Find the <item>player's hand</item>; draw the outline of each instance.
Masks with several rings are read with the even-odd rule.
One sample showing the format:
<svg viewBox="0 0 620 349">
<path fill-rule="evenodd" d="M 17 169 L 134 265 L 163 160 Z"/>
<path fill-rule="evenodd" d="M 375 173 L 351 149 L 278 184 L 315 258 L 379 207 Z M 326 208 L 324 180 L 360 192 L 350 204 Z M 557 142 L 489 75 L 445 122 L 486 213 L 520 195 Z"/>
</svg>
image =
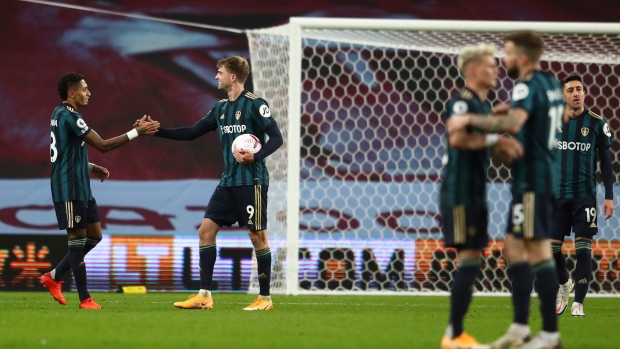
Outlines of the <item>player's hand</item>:
<svg viewBox="0 0 620 349">
<path fill-rule="evenodd" d="M 498 141 L 495 145 L 493 149 L 493 157 L 499 160 L 504 164 L 508 166 L 515 160 L 523 156 L 523 148 L 521 144 L 515 139 L 510 137 L 504 136 L 499 136 Z"/>
<path fill-rule="evenodd" d="M 105 182 L 104 181 L 109 178 L 109 171 L 105 168 L 101 166 L 95 165 L 94 164 L 92 171 L 93 174 L 101 180 L 101 182 Z"/>
<path fill-rule="evenodd" d="M 145 122 L 149 121 L 149 122 L 153 121 L 150 116 L 146 115 L 145 115 L 140 119 L 138 119 L 134 122 L 133 127 L 136 128 L 136 127 L 141 125 Z"/>
<path fill-rule="evenodd" d="M 145 115 L 143 118 L 138 121 L 137 122 L 137 126 L 134 127 L 137 131 L 139 135 L 144 136 L 142 135 L 150 136 L 154 135 L 157 131 L 160 126 L 160 123 L 156 121 L 151 120 L 150 116 Z"/>
<path fill-rule="evenodd" d="M 510 109 L 510 103 L 508 102 L 501 102 L 503 103 L 499 103 L 493 106 L 492 111 L 493 114 L 507 114 L 509 109 Z"/>
<path fill-rule="evenodd" d="M 607 199 L 603 201 L 603 209 L 604 219 L 607 220 L 613 216 L 615 210 L 613 200 L 607 200 Z"/>
<path fill-rule="evenodd" d="M 471 118 L 471 114 L 464 114 L 462 115 L 455 115 L 451 117 L 447 120 L 447 132 L 450 133 L 457 131 L 466 127 L 469 123 Z"/>
<path fill-rule="evenodd" d="M 249 165 L 253 163 L 254 163 L 254 153 L 250 151 L 244 150 L 233 150 L 233 155 L 236 160 L 240 163 L 244 165 Z"/>
</svg>

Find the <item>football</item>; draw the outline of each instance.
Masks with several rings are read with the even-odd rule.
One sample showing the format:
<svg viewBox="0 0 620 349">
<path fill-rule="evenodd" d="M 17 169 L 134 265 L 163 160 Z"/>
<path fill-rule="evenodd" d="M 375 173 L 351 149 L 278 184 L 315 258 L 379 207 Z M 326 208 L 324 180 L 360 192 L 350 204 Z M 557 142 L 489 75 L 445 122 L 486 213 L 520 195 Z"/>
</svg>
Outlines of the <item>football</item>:
<svg viewBox="0 0 620 349">
<path fill-rule="evenodd" d="M 237 150 L 244 150 L 251 151 L 254 153 L 258 152 L 261 149 L 262 145 L 259 139 L 255 136 L 251 134 L 243 134 L 235 138 L 232 145 L 232 151 Z"/>
</svg>

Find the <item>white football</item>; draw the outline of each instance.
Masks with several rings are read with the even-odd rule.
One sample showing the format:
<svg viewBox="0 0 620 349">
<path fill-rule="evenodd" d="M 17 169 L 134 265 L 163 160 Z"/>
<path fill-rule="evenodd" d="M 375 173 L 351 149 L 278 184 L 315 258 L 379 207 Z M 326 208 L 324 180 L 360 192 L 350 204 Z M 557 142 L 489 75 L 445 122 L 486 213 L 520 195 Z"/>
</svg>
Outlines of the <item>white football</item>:
<svg viewBox="0 0 620 349">
<path fill-rule="evenodd" d="M 237 150 L 239 151 L 242 150 L 252 151 L 254 153 L 258 152 L 261 149 L 262 145 L 259 139 L 255 136 L 251 134 L 242 134 L 236 138 L 233 142 L 232 147 L 232 151 Z"/>
</svg>

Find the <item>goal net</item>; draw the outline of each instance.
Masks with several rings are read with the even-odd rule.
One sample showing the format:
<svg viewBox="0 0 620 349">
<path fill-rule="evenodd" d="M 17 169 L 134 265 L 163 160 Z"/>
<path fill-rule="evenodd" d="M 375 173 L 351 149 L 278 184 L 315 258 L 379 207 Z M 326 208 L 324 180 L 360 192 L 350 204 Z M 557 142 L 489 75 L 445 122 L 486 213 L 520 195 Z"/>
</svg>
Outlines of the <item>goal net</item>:
<svg viewBox="0 0 620 349">
<path fill-rule="evenodd" d="M 561 24 L 541 23 L 324 19 L 292 18 L 288 25 L 248 32 L 255 93 L 267 100 L 284 136 L 284 147 L 267 159 L 272 179 L 269 194 L 269 236 L 273 253 L 272 292 L 277 293 L 366 293 L 397 294 L 447 291 L 456 266 L 456 251 L 443 248 L 440 230 L 441 219 L 437 202 L 445 139 L 445 129 L 441 119 L 447 100 L 465 85 L 455 64 L 461 46 L 482 42 L 496 44 L 501 58 L 504 35 L 510 30 L 530 28 L 544 35 L 545 49 L 542 66 L 560 79 L 572 73 L 582 74 L 587 93 L 586 105 L 606 119 L 616 140 L 620 129 L 620 26 L 614 25 Z M 492 293 L 509 292 L 509 285 L 501 251 L 510 198 L 510 172 L 494 162 L 489 170 L 490 242 L 476 286 L 477 291 Z M 620 288 L 618 257 L 620 253 L 618 214 L 607 221 L 599 220 L 599 233 L 593 246 L 594 277 L 589 291 L 599 294 L 619 294 Z M 493 102 L 508 101 L 513 82 L 501 68 L 498 87 L 488 95 Z M 575 250 L 569 237 L 564 246 L 570 271 L 574 270 Z M 612 149 L 616 185 L 620 172 L 618 143 L 614 142 Z M 254 273 L 250 290 L 257 289 L 258 283 Z M 599 180 L 599 203 L 604 192 Z"/>
</svg>

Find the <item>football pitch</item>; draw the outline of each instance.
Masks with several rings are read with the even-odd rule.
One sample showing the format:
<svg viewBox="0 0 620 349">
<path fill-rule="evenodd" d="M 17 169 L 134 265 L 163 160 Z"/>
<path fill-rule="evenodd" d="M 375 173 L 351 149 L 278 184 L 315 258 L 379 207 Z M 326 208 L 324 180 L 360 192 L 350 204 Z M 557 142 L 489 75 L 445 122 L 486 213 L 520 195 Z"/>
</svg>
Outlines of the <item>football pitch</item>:
<svg viewBox="0 0 620 349">
<path fill-rule="evenodd" d="M 245 312 L 240 309 L 249 304 L 256 296 L 237 293 L 214 293 L 215 310 L 183 310 L 174 308 L 172 302 L 187 299 L 187 293 L 151 293 L 140 295 L 127 295 L 115 293 L 92 293 L 102 310 L 79 310 L 77 292 L 66 293 L 67 305 L 63 307 L 51 299 L 47 292 L 0 292 L 0 348 L 60 348 L 64 349 L 131 348 L 378 348 L 438 348 L 448 317 L 448 296 L 274 296 L 274 310 L 267 312 Z M 620 299 L 608 298 L 588 298 L 585 304 L 586 318 L 572 318 L 569 308 L 559 321 L 564 348 L 620 348 Z M 466 330 L 485 343 L 503 334 L 510 322 L 512 315 L 509 297 L 475 297 L 465 321 Z M 537 299 L 533 298 L 531 308 L 533 333 L 540 330 L 540 317 L 537 307 Z"/>
</svg>

